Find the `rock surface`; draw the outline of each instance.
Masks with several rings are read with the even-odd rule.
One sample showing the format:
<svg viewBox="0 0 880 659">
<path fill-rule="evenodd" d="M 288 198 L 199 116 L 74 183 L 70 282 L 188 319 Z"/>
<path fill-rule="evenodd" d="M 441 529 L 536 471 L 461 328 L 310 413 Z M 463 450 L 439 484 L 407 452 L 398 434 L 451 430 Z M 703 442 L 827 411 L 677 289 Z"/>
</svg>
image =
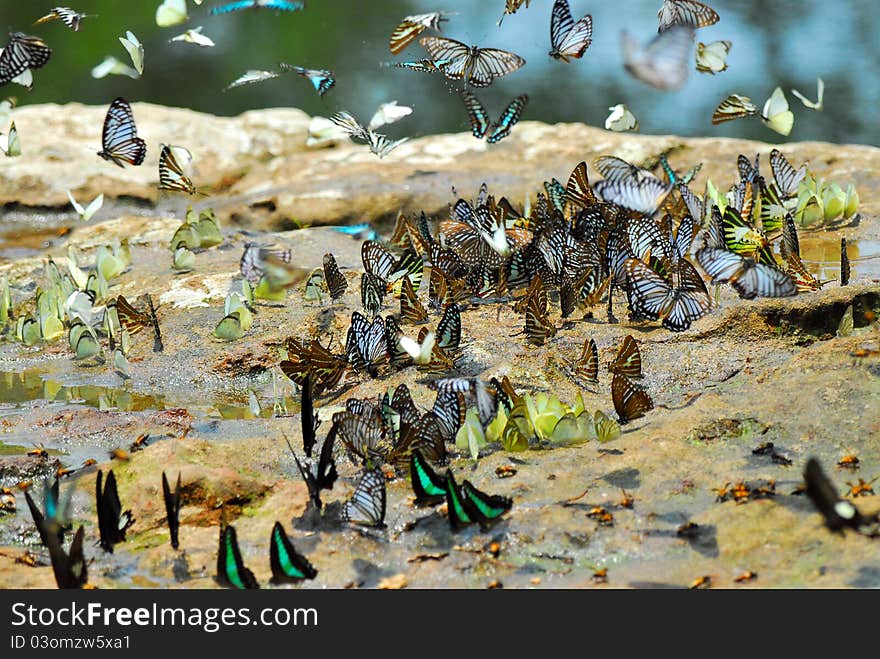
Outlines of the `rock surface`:
<svg viewBox="0 0 880 659">
<path fill-rule="evenodd" d="M 281 435 L 300 445 L 298 396 L 277 369 L 278 348 L 286 337 L 317 333 L 339 353 L 352 311 L 359 308 L 360 242 L 326 227 L 278 232 L 294 220 L 306 224 L 376 221 L 423 209 L 436 217 L 452 200 L 451 185 L 464 197 L 474 197 L 481 181 L 518 204 L 553 176 L 564 180 L 575 164 L 608 152 L 640 163 L 668 150 L 677 170 L 704 161 L 702 174 L 725 188 L 734 180 L 736 154 L 769 153 L 770 145 L 743 141 L 621 135 L 577 125 L 519 124 L 510 138 L 491 148 L 465 134 L 412 139 L 381 161 L 357 144 L 312 151 L 304 149 L 308 117 L 295 110 L 258 111 L 227 119 L 138 104 L 134 113 L 152 151 L 144 167 L 121 170 L 95 157 L 105 108 L 41 106 L 15 110 L 25 156 L 0 161 L 0 194 L 22 227 L 36 211 L 66 204 L 66 188 L 86 199 L 103 192 L 122 201 L 145 200 L 138 214 L 116 212 L 112 204 L 95 219 L 52 238 L 48 247 L 0 264 L 20 305 L 45 283 L 44 256 L 63 262 L 70 243 L 89 261 L 98 245 L 129 237 L 133 267 L 111 283 L 110 295 L 154 294 L 167 350 L 153 354 L 147 333 L 134 336 L 130 380 L 124 382 L 109 366 L 72 362 L 64 340 L 28 349 L 13 341 L 0 345 L 1 486 L 11 487 L 62 465 L 76 469 L 90 458 L 99 464 L 77 470 L 61 487 L 73 489 L 74 521 L 86 525 L 90 582 L 103 587 L 212 587 L 220 512 L 236 525 L 245 561 L 263 584 L 269 579 L 268 533 L 277 518 L 320 572 L 306 587 L 374 586 L 406 583 L 410 587 L 484 587 L 496 579 L 511 587 L 592 587 L 594 568 L 606 566 L 610 587 L 687 585 L 708 574 L 714 586 L 734 587 L 733 578 L 750 569 L 759 577 L 743 586 L 880 587 L 877 539 L 829 534 L 807 499 L 793 495 L 807 457 L 817 456 L 836 485 L 880 475 L 880 340 L 868 323 L 880 310 L 877 260 L 854 261 L 854 283 L 784 300 L 742 301 L 725 288 L 718 308 L 686 333 L 673 334 L 651 323 L 606 324 L 603 315 L 565 323 L 549 345 L 535 348 L 515 336 L 523 322 L 507 305 L 472 305 L 461 315 L 467 348 L 458 373 L 483 377 L 508 375 L 519 391 L 548 391 L 570 403 L 580 390 L 565 373 L 587 336 L 596 339 L 604 366 L 627 333 L 640 341 L 647 386 L 657 407 L 611 443 L 513 453 L 491 450 L 474 466 L 463 455 L 452 461 L 452 469 L 481 489 L 514 497 L 513 510 L 492 531 L 451 534 L 443 514 L 412 508 L 406 478 L 389 482 L 388 531 L 369 537 L 331 521 L 354 486 L 357 468 L 343 459 L 323 523 L 304 513 L 308 497 Z M 332 250 L 350 286 L 337 304 L 306 302 L 299 286 L 282 305 L 259 305 L 253 327 L 238 341 L 226 344 L 211 337 L 246 241 L 290 244 L 297 262 L 310 269 Z M 173 273 L 168 242 L 179 221 L 161 206 L 154 210 L 157 142 L 164 139 L 189 147 L 196 157 L 196 183 L 218 193 L 198 203 L 215 207 L 223 220 L 224 245 L 197 254 L 193 273 Z M 880 148 L 805 143 L 786 145 L 785 152 L 795 164 L 807 158 L 817 175 L 856 186 L 862 198 L 862 221 L 852 228 L 802 235 L 802 249 L 825 255 L 810 266 L 832 278 L 841 235 L 870 255 L 880 236 Z M 26 550 L 42 555 L 20 492 L 17 512 L 0 516 L 0 582 L 12 587 L 53 587 L 52 569 L 16 562 Z M 112 557 L 92 545 L 97 533 L 93 496 L 95 471 L 114 468 L 123 505 L 138 519 Z M 422 374 L 408 368 L 376 381 L 350 372 L 339 389 L 318 401 L 324 437 L 331 413 L 348 398 L 373 396 L 406 381 L 418 405 L 429 407 L 434 395 Z M 184 483 L 180 554 L 170 549 L 161 498 L 161 471 Z M 739 481 L 776 481 L 776 497 L 746 503 L 716 502 L 715 488 Z M 582 391 L 587 409 L 612 412 L 608 374 L 602 369 L 598 388 Z M 154 439 L 126 461 L 108 461 L 109 450 L 128 447 L 144 431 Z M 835 338 L 838 321 L 848 304 L 854 304 L 856 335 Z M 293 417 L 272 417 L 274 371 Z M 751 451 L 768 440 L 794 464 L 785 467 Z M 613 512 L 614 526 L 602 526 L 586 515 L 596 505 Z M 860 456 L 860 470 L 851 473 L 833 466 L 847 453 Z M 48 461 L 23 455 L 35 442 L 52 451 Z M 880 496 L 858 498 L 864 511 L 880 510 Z M 247 404 L 252 391 L 265 411 L 257 418 Z M 517 469 L 512 479 L 494 476 L 501 465 Z M 636 498 L 632 509 L 621 506 L 622 490 Z M 699 525 L 690 535 L 677 530 L 689 521 Z"/>
</svg>

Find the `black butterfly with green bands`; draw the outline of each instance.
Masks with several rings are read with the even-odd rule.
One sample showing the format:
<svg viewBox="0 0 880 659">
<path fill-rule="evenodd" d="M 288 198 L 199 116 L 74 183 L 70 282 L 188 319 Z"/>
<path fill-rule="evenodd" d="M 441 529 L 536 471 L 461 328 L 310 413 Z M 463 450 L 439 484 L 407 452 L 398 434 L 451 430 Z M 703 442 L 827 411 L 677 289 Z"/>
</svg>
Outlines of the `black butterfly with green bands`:
<svg viewBox="0 0 880 659">
<path fill-rule="evenodd" d="M 217 562 L 217 573 L 215 578 L 219 584 L 225 587 L 235 589 L 259 589 L 259 585 L 251 571 L 244 565 L 238 544 L 235 528 L 231 524 L 220 529 Z"/>
<path fill-rule="evenodd" d="M 410 472 L 412 488 L 416 496 L 414 504 L 419 507 L 433 506 L 444 502 L 447 497 L 446 480 L 435 472 L 419 450 L 413 450 L 410 459 Z"/>
<path fill-rule="evenodd" d="M 295 583 L 307 579 L 313 579 L 319 574 L 306 557 L 296 552 L 280 521 L 276 521 L 271 532 L 270 543 L 270 561 L 272 573 L 271 583 L 275 584 L 286 583 Z"/>
<path fill-rule="evenodd" d="M 447 505 L 450 527 L 454 533 L 477 521 L 472 507 L 464 497 L 461 490 L 455 480 L 451 470 L 446 471 L 445 496 Z"/>
<path fill-rule="evenodd" d="M 470 481 L 465 480 L 462 485 L 462 493 L 464 497 L 478 513 L 477 520 L 484 529 L 491 522 L 497 519 L 512 507 L 512 499 L 501 495 L 490 495 L 478 489 L 470 482 Z"/>
</svg>

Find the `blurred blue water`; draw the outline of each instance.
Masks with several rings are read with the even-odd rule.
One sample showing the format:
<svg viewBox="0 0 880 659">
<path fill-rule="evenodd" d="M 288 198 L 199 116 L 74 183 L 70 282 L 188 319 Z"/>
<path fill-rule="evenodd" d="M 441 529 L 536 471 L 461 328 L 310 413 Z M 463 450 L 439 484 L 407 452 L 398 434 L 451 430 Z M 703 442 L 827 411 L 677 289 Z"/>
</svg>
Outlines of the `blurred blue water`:
<svg viewBox="0 0 880 659">
<path fill-rule="evenodd" d="M 466 114 L 450 83 L 438 76 L 380 67 L 379 62 L 425 57 L 417 41 L 396 59 L 387 50 L 388 35 L 403 15 L 441 9 L 459 12 L 443 28 L 444 35 L 470 43 L 513 50 L 527 59 L 527 66 L 477 93 L 493 116 L 516 95 L 527 91 L 532 99 L 524 117 L 552 122 L 580 121 L 601 127 L 611 105 L 626 102 L 639 119 L 642 133 L 748 137 L 774 142 L 786 140 L 753 118 L 715 127 L 709 122 L 713 108 L 731 92 L 747 95 L 760 107 L 777 84 L 783 86 L 797 120 L 790 139 L 880 144 L 876 115 L 880 94 L 880 3 L 875 0 L 716 0 L 710 3 L 722 15 L 720 23 L 697 32 L 698 41 L 732 40 L 728 71 L 712 77 L 692 70 L 685 86 L 676 92 L 659 92 L 629 77 L 621 65 L 620 38 L 623 28 L 645 42 L 655 34 L 660 0 L 571 0 L 574 17 L 592 13 L 595 39 L 583 59 L 567 65 L 548 58 L 550 0 L 536 0 L 497 26 L 505 0 L 310 0 L 305 11 L 287 15 L 255 10 L 213 18 L 207 10 L 219 0 L 206 0 L 200 7 L 189 1 L 190 21 L 185 25 L 158 29 L 154 19 L 159 0 L 70 0 L 80 10 L 100 15 L 85 21 L 81 32 L 73 33 L 58 22 L 32 27 L 29 23 L 56 4 L 57 0 L 0 1 L 0 26 L 42 35 L 57 52 L 47 66 L 36 73 L 36 89 L 30 94 L 13 84 L 0 88 L 0 96 L 16 95 L 21 103 L 80 101 L 102 105 L 119 96 L 229 115 L 260 107 L 297 106 L 312 114 L 327 115 L 344 108 L 366 121 L 380 102 L 395 99 L 416 111 L 388 132 L 396 136 L 467 130 Z M 338 86 L 320 100 L 305 80 L 290 76 L 221 93 L 222 88 L 249 68 L 269 69 L 281 62 L 331 69 L 337 74 Z M 116 37 L 131 29 L 146 46 L 145 75 L 139 81 L 117 76 L 94 81 L 88 73 L 107 53 L 128 60 Z M 199 24 L 218 45 L 210 50 L 167 41 L 173 36 Z M 825 109 L 822 113 L 805 109 L 790 93 L 792 86 L 813 99 L 817 75 L 826 81 Z"/>
</svg>

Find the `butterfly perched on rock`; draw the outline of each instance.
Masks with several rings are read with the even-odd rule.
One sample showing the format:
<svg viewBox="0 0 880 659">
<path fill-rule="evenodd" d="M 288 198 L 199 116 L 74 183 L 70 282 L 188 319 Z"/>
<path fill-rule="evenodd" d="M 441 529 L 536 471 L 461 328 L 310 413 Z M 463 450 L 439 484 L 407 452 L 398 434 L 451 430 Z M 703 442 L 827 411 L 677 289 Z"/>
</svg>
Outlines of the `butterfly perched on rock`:
<svg viewBox="0 0 880 659">
<path fill-rule="evenodd" d="M 103 473 L 100 469 L 97 474 L 95 489 L 99 531 L 101 548 L 112 554 L 114 545 L 125 540 L 127 529 L 135 522 L 130 510 L 123 511 L 118 494 L 114 472 L 110 470 L 104 483 Z"/>
<path fill-rule="evenodd" d="M 385 477 L 381 469 L 375 468 L 362 471 L 354 492 L 349 500 L 344 503 L 342 514 L 342 519 L 351 524 L 380 528 L 385 526 L 386 500 L 386 490 Z"/>
<path fill-rule="evenodd" d="M 619 373 L 615 373 L 612 380 L 612 399 L 619 421 L 623 424 L 642 416 L 654 407 L 653 401 L 645 390 L 631 381 L 625 376 Z"/>
<path fill-rule="evenodd" d="M 722 247 L 704 247 L 696 253 L 697 261 L 711 279 L 713 284 L 728 283 L 745 299 L 752 299 L 756 297 L 784 297 L 796 295 L 798 291 L 796 284 L 789 275 L 773 266 L 759 263 L 748 257 L 742 256 Z"/>
<path fill-rule="evenodd" d="M 234 589 L 259 589 L 259 585 L 252 571 L 246 567 L 243 561 L 238 543 L 236 529 L 231 525 L 221 525 L 217 557 L 217 565 L 215 579 L 222 586 Z"/>
<path fill-rule="evenodd" d="M 295 583 L 308 579 L 313 579 L 317 576 L 318 572 L 305 556 L 296 551 L 292 543 L 287 535 L 281 522 L 276 521 L 272 529 L 270 537 L 270 566 L 273 574 L 270 582 L 274 584 L 287 583 Z"/>
</svg>

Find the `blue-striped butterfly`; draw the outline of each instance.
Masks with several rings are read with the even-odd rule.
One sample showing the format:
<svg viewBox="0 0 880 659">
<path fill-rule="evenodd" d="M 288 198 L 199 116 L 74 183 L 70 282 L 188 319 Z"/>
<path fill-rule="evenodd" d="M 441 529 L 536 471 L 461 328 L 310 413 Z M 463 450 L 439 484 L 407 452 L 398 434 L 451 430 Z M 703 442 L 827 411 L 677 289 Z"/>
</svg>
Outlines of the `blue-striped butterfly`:
<svg viewBox="0 0 880 659">
<path fill-rule="evenodd" d="M 345 502 L 342 512 L 343 521 L 353 524 L 381 528 L 385 526 L 384 522 L 386 510 L 386 491 L 385 476 L 380 468 L 364 469 L 356 486 L 351 498 Z"/>
<path fill-rule="evenodd" d="M 625 263 L 628 280 L 628 292 L 630 307 L 635 316 L 654 320 L 661 319 L 664 327 L 675 332 L 687 330 L 693 321 L 703 317 L 711 308 L 711 299 L 701 276 L 686 259 L 680 258 L 672 269 L 672 282 L 668 281 L 658 274 L 650 267 L 638 259 L 630 258 Z"/>
<path fill-rule="evenodd" d="M 42 39 L 18 32 L 10 33 L 10 40 L 0 54 L 0 86 L 5 85 L 22 74 L 26 71 L 38 69 L 45 65 L 52 55 L 52 50 Z M 30 89 L 31 85 L 26 85 Z"/>
<path fill-rule="evenodd" d="M 426 73 L 435 73 L 442 72 L 445 67 L 450 64 L 452 60 L 436 60 L 426 58 L 415 61 L 395 62 L 392 65 L 397 68 L 403 68 Z"/>
<path fill-rule="evenodd" d="M 274 584 L 287 583 L 295 583 L 308 579 L 313 579 L 319 574 L 306 557 L 298 553 L 287 535 L 281 522 L 276 521 L 272 529 L 270 537 L 270 563 L 272 574 L 270 582 Z"/>
<path fill-rule="evenodd" d="M 569 58 L 581 58 L 585 51 L 590 46 L 592 39 L 592 17 L 588 14 L 576 22 L 572 18 L 568 0 L 555 0 L 552 10 L 550 31 L 551 39 L 551 48 L 549 55 L 558 60 L 569 62 Z"/>
<path fill-rule="evenodd" d="M 114 544 L 125 541 L 125 531 L 135 522 L 130 510 L 123 511 L 118 494 L 114 472 L 110 470 L 104 485 L 103 471 L 98 470 L 95 489 L 99 531 L 101 548 L 112 554 Z"/>
<path fill-rule="evenodd" d="M 511 52 L 493 48 L 481 48 L 477 46 L 469 46 L 456 40 L 440 37 L 424 37 L 419 41 L 433 61 L 449 60 L 449 64 L 443 67 L 442 72 L 448 79 L 461 80 L 476 87 L 484 87 L 490 85 L 496 78 L 504 76 L 517 70 L 525 64 L 525 59 Z"/>
<path fill-rule="evenodd" d="M 797 295 L 797 287 L 789 275 L 775 267 L 757 262 L 750 258 L 739 255 L 727 249 L 707 246 L 696 252 L 697 261 L 711 279 L 713 284 L 728 283 L 745 299 L 752 299 L 756 297 L 784 297 Z"/>
<path fill-rule="evenodd" d="M 145 141 L 138 137 L 132 109 L 128 102 L 122 98 L 117 98 L 111 104 L 104 120 L 102 136 L 102 150 L 97 155 L 124 168 L 124 162 L 136 166 L 142 164 L 145 158 L 147 149 Z"/>
<path fill-rule="evenodd" d="M 663 4 L 658 13 L 658 32 L 666 31 L 677 25 L 686 26 L 695 29 L 712 25 L 718 22 L 720 18 L 716 11 L 709 6 L 697 0 L 663 0 Z"/>
<path fill-rule="evenodd" d="M 294 0 L 240 0 L 238 1 L 210 8 L 210 14 L 215 15 L 220 15 L 248 9 L 257 9 L 264 8 L 289 12 L 301 10 L 305 9 L 305 2 Z"/>
<path fill-rule="evenodd" d="M 48 533 L 55 535 L 59 544 L 63 544 L 65 532 L 70 529 L 69 515 L 71 498 L 69 493 L 62 502 L 59 494 L 60 484 L 57 477 L 51 486 L 46 481 L 43 486 L 43 510 L 41 511 L 32 498 L 29 491 L 25 489 L 25 499 L 42 542 L 44 546 L 49 547 Z"/>
<path fill-rule="evenodd" d="M 280 67 L 284 70 L 290 71 L 309 80 L 318 94 L 322 96 L 335 85 L 336 81 L 333 72 L 328 70 L 317 70 L 309 69 L 298 66 L 294 66 L 281 62 Z"/>
<path fill-rule="evenodd" d="M 512 128 L 518 121 L 530 98 L 525 94 L 519 96 L 509 103 L 501 115 L 497 122 L 492 122 L 483 104 L 468 89 L 461 89 L 460 94 L 465 104 L 471 124 L 472 135 L 479 139 L 486 137 L 488 143 L 494 144 L 510 134 Z"/>
<path fill-rule="evenodd" d="M 179 513 L 181 505 L 180 497 L 181 483 L 181 477 L 179 472 L 173 493 L 171 490 L 164 470 L 162 473 L 162 484 L 163 498 L 166 512 L 166 516 L 170 534 L 170 541 L 173 548 L 177 549 L 179 545 L 178 532 L 179 534 Z"/>
<path fill-rule="evenodd" d="M 81 21 L 85 18 L 95 16 L 81 13 L 67 7 L 55 7 L 47 14 L 36 20 L 33 24 L 40 24 L 55 20 L 60 20 L 69 28 L 74 31 L 79 31 L 81 26 Z"/>
<path fill-rule="evenodd" d="M 693 28 L 681 25 L 676 25 L 658 35 L 644 48 L 627 33 L 623 31 L 622 42 L 625 69 L 636 78 L 660 90 L 673 90 L 683 86 L 688 74 L 691 50 L 694 40 Z"/>
<path fill-rule="evenodd" d="M 389 39 L 389 50 L 394 54 L 399 54 L 417 37 L 428 28 L 434 29 L 439 31 L 441 22 L 448 21 L 449 12 L 438 11 L 429 13 L 407 16 L 396 26 Z"/>
<path fill-rule="evenodd" d="M 239 547 L 235 528 L 231 525 L 221 525 L 217 558 L 217 565 L 216 580 L 222 586 L 235 589 L 259 589 L 259 585 L 253 574 L 244 564 Z"/>
</svg>

